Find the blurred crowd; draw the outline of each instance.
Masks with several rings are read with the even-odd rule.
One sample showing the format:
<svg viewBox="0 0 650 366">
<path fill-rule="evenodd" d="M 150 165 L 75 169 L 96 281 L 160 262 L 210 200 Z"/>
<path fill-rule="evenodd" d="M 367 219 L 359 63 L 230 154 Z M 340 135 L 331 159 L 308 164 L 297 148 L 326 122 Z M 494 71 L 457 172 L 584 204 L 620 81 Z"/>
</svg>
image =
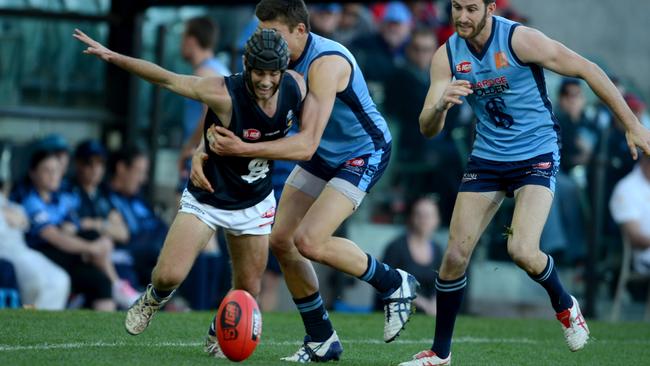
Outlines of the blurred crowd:
<svg viewBox="0 0 650 366">
<path fill-rule="evenodd" d="M 3 179 L 3 193 L 0 197 L 0 280 L 15 282 L 16 293 L 4 290 L 0 299 L 5 305 L 30 304 L 42 310 L 84 306 L 101 311 L 128 307 L 148 282 L 168 226 L 142 193 L 147 182 L 150 154 L 144 146 L 127 146 L 109 153 L 101 141 L 90 139 L 71 147 L 61 135 L 48 135 L 13 149 L 10 180 Z M 429 84 L 429 64 L 434 53 L 454 31 L 448 1 L 420 1 L 363 5 L 358 3 L 309 5 L 312 32 L 334 39 L 349 48 L 363 72 L 373 98 L 389 123 L 395 145 L 388 181 L 370 200 L 371 221 L 380 224 L 405 224 L 404 233 L 387 247 L 385 262 L 397 266 L 411 266 L 422 283 L 431 284 L 444 243 L 431 241 L 438 226 L 447 227 L 474 132 L 474 116 L 467 106 L 454 107 L 449 113 L 444 131 L 429 141 L 419 133 L 418 118 Z M 650 272 L 650 161 L 646 156 L 636 163 L 631 158 L 622 127 L 601 103 L 592 103 L 581 80 L 562 79 L 550 84 L 558 86 L 549 90 L 562 139 L 561 164 L 554 203 L 542 239 L 542 249 L 562 263 L 577 266 L 585 264 L 588 242 L 594 240 L 594 225 L 601 225 L 598 234 L 608 239 L 606 248 L 598 248 L 597 260 L 605 260 L 621 246 L 621 234 L 630 238 L 636 254 L 635 270 Z M 210 253 L 199 259 L 186 294 L 192 308 L 215 308 L 219 297 L 215 285 L 227 290 L 227 274 L 215 274 L 214 266 L 227 269 L 227 253 L 218 254 L 224 242 L 218 238 Z M 194 57 L 202 52 L 212 60 L 216 35 L 205 45 L 200 35 L 186 31 L 181 54 L 198 75 L 241 71 L 241 57 L 232 57 L 228 67 Z M 187 158 L 191 155 L 200 105 L 186 107 L 183 142 L 178 167 L 182 179 L 188 175 Z M 499 216 L 485 236 L 491 259 L 507 259 L 501 228 L 509 223 L 499 223 Z M 627 103 L 642 122 L 649 123 L 645 102 L 622 83 L 617 84 Z M 497 8 L 502 16 L 524 23 L 528 20 L 505 0 L 497 1 Z M 426 286 L 419 307 L 429 314 L 435 314 L 434 289 Z M 276 192 L 278 194 L 291 164 L 277 171 Z M 255 19 L 242 29 L 238 39 L 246 40 L 256 27 Z M 277 267 L 268 277 L 269 289 L 277 292 Z M 215 295 L 208 299 L 196 299 L 195 293 L 208 290 Z M 267 310 L 277 302 L 270 294 L 269 304 Z M 12 288 L 0 281 L 0 289 Z M 599 201 L 604 211 L 598 216 Z M 244 41 L 237 48 L 241 55 Z"/>
</svg>

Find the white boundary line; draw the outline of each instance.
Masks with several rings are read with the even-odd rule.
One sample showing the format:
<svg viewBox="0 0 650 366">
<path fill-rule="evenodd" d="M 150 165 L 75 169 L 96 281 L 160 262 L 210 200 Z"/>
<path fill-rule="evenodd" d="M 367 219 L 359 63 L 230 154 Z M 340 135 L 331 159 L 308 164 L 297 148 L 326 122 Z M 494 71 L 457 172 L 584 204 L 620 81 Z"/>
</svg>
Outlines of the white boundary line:
<svg viewBox="0 0 650 366">
<path fill-rule="evenodd" d="M 169 347 L 200 347 L 204 343 L 198 342 L 126 342 L 122 341 L 110 342 L 100 341 L 96 342 L 48 343 L 29 345 L 14 345 L 0 344 L 0 352 L 31 351 L 43 351 L 59 349 L 109 348 L 130 347 L 160 347 L 164 348 Z M 525 338 L 493 338 L 471 337 L 460 337 L 455 339 L 453 343 L 488 344 L 500 344 L 504 343 L 515 344 L 536 344 L 549 343 L 546 341 L 542 341 Z M 610 345 L 615 344 L 629 344 L 646 345 L 650 346 L 650 339 L 631 339 L 627 340 L 595 340 L 594 343 L 606 344 Z M 352 339 L 343 341 L 344 344 L 385 344 L 382 340 L 368 339 Z M 431 343 L 431 338 L 416 340 L 397 340 L 391 343 L 402 344 L 414 344 L 427 345 Z M 264 346 L 297 346 L 302 343 L 296 341 L 262 342 Z"/>
</svg>

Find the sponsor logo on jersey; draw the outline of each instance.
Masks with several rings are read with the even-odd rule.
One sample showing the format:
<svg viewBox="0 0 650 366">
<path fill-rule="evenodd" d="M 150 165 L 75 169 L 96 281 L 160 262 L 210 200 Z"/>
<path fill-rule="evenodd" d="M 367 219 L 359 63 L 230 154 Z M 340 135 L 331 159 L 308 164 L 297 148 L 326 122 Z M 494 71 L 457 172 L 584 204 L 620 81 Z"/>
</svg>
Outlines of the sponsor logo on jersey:
<svg viewBox="0 0 650 366">
<path fill-rule="evenodd" d="M 471 62 L 467 61 L 462 61 L 462 62 L 456 65 L 456 72 L 466 74 L 464 73 L 468 73 L 472 71 L 472 66 Z"/>
<path fill-rule="evenodd" d="M 261 137 L 261 133 L 259 130 L 255 129 L 244 129 L 243 132 L 243 136 L 245 139 L 252 140 L 257 140 Z"/>
<path fill-rule="evenodd" d="M 470 87 L 474 90 L 474 94 L 476 97 L 480 97 L 500 95 L 510 89 L 510 87 L 507 78 L 508 77 L 502 76 L 495 78 L 491 78 L 479 81 L 470 85 Z"/>
<path fill-rule="evenodd" d="M 499 51 L 494 54 L 494 60 L 496 68 L 499 69 L 506 68 L 510 66 L 506 55 L 503 51 Z"/>
</svg>

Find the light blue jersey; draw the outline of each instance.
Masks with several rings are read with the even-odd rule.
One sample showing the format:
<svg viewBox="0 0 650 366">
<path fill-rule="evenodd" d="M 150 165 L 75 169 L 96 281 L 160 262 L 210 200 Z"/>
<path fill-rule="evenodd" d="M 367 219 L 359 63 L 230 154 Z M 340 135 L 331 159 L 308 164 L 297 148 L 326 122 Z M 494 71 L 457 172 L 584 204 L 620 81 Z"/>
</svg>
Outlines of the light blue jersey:
<svg viewBox="0 0 650 366">
<path fill-rule="evenodd" d="M 447 51 L 452 74 L 458 80 L 468 80 L 474 92 L 466 98 L 478 118 L 472 156 L 495 161 L 520 161 L 547 153 L 559 153 L 559 126 L 554 115 L 547 93 L 543 69 L 535 64 L 525 64 L 514 53 L 511 42 L 513 32 L 519 24 L 498 16 L 493 16 L 492 32 L 481 54 L 477 53 L 466 40 L 454 33 L 447 42 Z"/>
<path fill-rule="evenodd" d="M 299 59 L 290 63 L 289 67 L 302 75 L 308 84 L 308 70 L 313 61 L 322 56 L 339 55 L 346 59 L 352 67 L 352 71 L 348 87 L 337 95 L 331 116 L 325 129 L 319 146 L 313 158 L 323 162 L 331 167 L 337 167 L 351 159 L 365 155 L 377 155 L 377 152 L 389 152 L 392 139 L 385 120 L 377 110 L 375 105 L 370 96 L 364 77 L 353 56 L 344 46 L 332 40 L 310 33 L 304 50 Z"/>
<path fill-rule="evenodd" d="M 201 103 L 195 100 L 189 98 L 185 98 L 184 104 L 183 127 L 183 143 L 194 133 L 198 122 L 202 115 L 203 108 Z M 198 68 L 206 67 L 214 71 L 217 75 L 226 76 L 232 75 L 230 71 L 222 62 L 215 58 L 211 58 L 204 60 Z"/>
</svg>

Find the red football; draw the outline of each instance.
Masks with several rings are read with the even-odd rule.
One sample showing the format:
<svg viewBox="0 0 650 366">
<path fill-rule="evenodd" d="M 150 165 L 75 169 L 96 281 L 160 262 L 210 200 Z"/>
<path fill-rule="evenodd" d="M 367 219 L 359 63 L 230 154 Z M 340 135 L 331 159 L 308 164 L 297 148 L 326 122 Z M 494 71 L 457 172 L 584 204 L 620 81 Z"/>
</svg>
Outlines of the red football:
<svg viewBox="0 0 650 366">
<path fill-rule="evenodd" d="M 254 351 L 260 340 L 262 329 L 262 317 L 255 299 L 246 291 L 242 290 L 231 290 L 222 301 L 217 314 L 215 327 L 219 344 L 223 352 L 230 360 L 238 362 L 247 359 Z"/>
</svg>

